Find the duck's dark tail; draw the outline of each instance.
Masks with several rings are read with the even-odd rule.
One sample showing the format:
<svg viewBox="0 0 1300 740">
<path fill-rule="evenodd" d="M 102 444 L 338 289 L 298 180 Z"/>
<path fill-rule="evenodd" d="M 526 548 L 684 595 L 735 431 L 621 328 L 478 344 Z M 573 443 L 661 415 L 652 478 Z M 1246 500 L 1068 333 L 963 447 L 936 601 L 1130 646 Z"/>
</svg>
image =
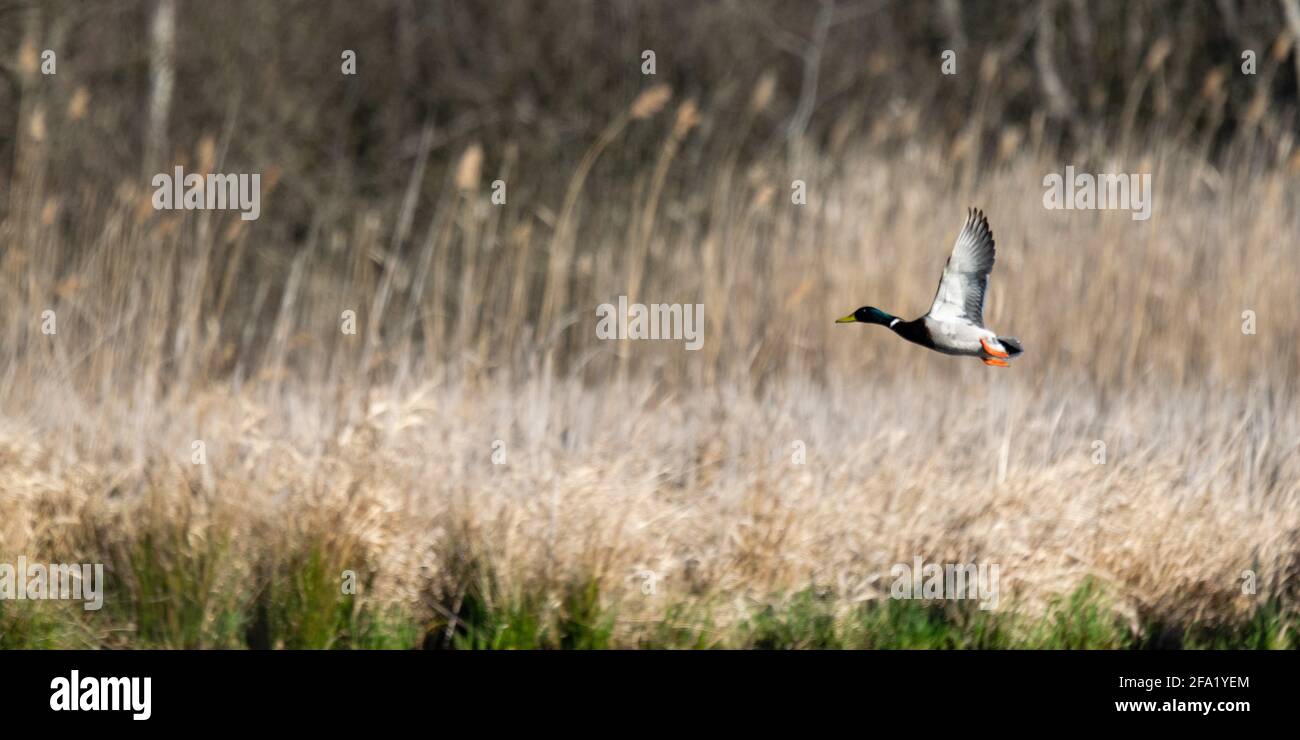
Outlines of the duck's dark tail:
<svg viewBox="0 0 1300 740">
<path fill-rule="evenodd" d="M 1006 350 L 1010 357 L 1015 357 L 1023 353 L 1024 349 L 1019 339 L 1012 337 L 1004 337 L 998 336 L 997 340 Z"/>
</svg>

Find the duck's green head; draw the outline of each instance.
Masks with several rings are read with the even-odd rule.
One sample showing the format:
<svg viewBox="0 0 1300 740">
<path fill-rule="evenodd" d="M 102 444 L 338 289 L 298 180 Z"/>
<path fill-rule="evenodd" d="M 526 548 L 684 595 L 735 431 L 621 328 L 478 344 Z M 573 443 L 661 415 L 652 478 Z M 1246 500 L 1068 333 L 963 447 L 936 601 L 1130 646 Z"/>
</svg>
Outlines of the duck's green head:
<svg viewBox="0 0 1300 740">
<path fill-rule="evenodd" d="M 879 309 L 869 306 L 865 306 L 858 309 L 850 315 L 837 319 L 836 323 L 864 323 L 885 325 L 887 326 L 895 317 Z"/>
</svg>

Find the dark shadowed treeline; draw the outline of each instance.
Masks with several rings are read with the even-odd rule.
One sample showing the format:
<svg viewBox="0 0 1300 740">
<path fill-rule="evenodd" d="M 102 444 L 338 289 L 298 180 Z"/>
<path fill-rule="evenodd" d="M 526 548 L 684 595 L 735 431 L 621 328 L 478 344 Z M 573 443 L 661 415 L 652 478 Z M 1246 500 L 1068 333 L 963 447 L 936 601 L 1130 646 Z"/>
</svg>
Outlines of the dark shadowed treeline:
<svg viewBox="0 0 1300 740">
<path fill-rule="evenodd" d="M 634 2 L 630 0 L 508 3 L 381 0 L 338 2 L 236 0 L 216 3 L 175 0 L 175 94 L 166 129 L 176 152 L 187 152 L 206 134 L 230 136 L 227 157 L 253 166 L 274 157 L 305 208 L 327 198 L 400 196 L 407 174 L 393 165 L 411 158 L 422 126 L 434 126 L 433 156 L 445 158 L 472 140 L 486 144 L 490 171 L 512 143 L 526 163 L 553 163 L 581 155 L 594 137 L 651 81 L 639 74 L 643 50 L 656 52 L 656 82 L 668 83 L 681 97 L 696 97 L 718 126 L 741 118 L 763 76 L 772 75 L 771 99 L 738 144 L 754 152 L 806 131 L 820 147 L 864 134 L 896 145 L 920 133 L 950 144 L 964 138 L 992 147 L 1011 130 L 1069 147 L 1114 143 L 1125 137 L 1176 136 L 1217 150 L 1236 135 L 1274 144 L 1296 128 L 1297 64 L 1285 8 L 1292 2 L 1085 2 L 1081 0 L 885 2 L 861 0 L 830 2 Z M 60 177 L 115 179 L 135 170 L 148 147 L 152 25 L 159 0 L 7 2 L 0 4 L 0 48 L 7 49 L 0 100 L 8 114 L 0 123 L 0 152 L 12 163 L 21 103 L 49 108 L 48 134 L 63 139 L 51 170 Z M 15 52 L 25 43 L 57 51 L 60 75 L 39 85 L 28 79 Z M 646 135 L 618 147 L 629 162 L 658 150 L 658 136 Z M 93 104 L 76 122 L 58 115 L 82 90 Z M 343 48 L 359 52 L 358 75 L 337 76 Z M 938 73 L 942 51 L 955 51 L 957 75 L 950 79 Z M 1241 74 L 1243 50 L 1255 51 L 1257 75 Z M 890 124 L 915 116 L 911 128 Z"/>
</svg>

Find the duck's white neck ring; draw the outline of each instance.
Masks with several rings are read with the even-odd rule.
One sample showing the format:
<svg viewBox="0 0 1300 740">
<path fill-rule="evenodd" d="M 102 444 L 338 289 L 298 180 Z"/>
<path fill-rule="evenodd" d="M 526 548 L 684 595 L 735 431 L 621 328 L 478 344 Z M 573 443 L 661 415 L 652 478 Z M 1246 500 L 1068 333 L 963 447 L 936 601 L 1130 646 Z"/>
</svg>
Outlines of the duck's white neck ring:
<svg viewBox="0 0 1300 740">
<path fill-rule="evenodd" d="M 894 328 L 896 324 L 900 323 L 901 319 L 894 317 L 887 326 L 890 328 Z"/>
</svg>

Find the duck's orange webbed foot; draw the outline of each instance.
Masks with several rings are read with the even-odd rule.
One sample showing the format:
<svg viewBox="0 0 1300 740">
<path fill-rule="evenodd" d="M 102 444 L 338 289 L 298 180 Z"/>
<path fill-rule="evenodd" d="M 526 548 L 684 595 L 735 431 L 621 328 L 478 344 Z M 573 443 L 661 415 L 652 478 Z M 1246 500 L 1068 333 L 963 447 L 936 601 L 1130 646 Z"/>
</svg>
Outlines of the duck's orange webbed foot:
<svg viewBox="0 0 1300 740">
<path fill-rule="evenodd" d="M 1005 359 L 1010 356 L 1008 353 L 995 349 L 988 344 L 986 339 L 981 336 L 980 342 L 985 352 L 993 357 Z M 1006 363 L 1002 363 L 1002 367 L 1006 365 Z M 985 364 L 993 364 L 987 362 Z"/>
<path fill-rule="evenodd" d="M 999 359 L 986 358 L 982 360 L 986 365 L 1000 367 L 1009 367 L 1009 363 Z"/>
</svg>

